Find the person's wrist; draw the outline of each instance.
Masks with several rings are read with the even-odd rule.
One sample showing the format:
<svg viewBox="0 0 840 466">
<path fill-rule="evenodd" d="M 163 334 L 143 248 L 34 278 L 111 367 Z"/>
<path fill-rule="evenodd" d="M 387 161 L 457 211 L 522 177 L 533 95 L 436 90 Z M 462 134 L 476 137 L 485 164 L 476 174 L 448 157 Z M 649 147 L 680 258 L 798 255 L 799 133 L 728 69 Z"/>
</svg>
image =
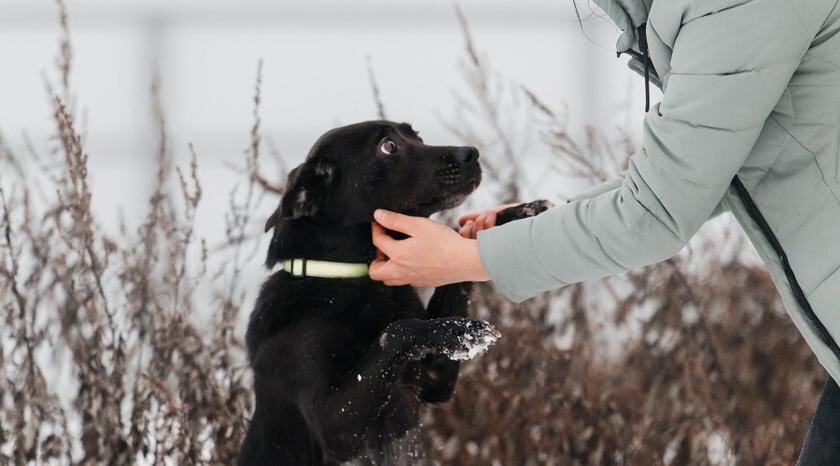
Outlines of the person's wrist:
<svg viewBox="0 0 840 466">
<path fill-rule="evenodd" d="M 463 249 L 465 253 L 465 256 L 462 263 L 466 265 L 467 271 L 466 269 L 467 276 L 465 281 L 480 282 L 490 281 L 491 277 L 485 268 L 481 259 L 477 239 L 463 239 L 465 246 Z"/>
</svg>

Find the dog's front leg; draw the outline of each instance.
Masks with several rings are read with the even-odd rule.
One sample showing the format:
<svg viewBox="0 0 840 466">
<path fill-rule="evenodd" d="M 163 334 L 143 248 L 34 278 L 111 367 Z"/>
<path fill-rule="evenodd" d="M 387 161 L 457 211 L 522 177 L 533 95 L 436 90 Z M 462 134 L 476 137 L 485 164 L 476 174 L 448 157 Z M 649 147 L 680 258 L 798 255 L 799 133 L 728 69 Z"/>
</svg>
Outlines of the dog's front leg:
<svg viewBox="0 0 840 466">
<path fill-rule="evenodd" d="M 436 288 L 428 304 L 426 311 L 426 315 L 428 319 L 447 317 L 466 317 L 472 291 L 472 283 L 468 282 L 462 282 L 441 286 Z"/>
<path fill-rule="evenodd" d="M 314 390 L 307 390 L 306 395 L 310 396 L 306 415 L 321 441 L 322 446 L 330 458 L 340 462 L 348 461 L 356 456 L 382 410 L 388 403 L 389 395 L 397 379 L 400 369 L 408 359 L 408 354 L 389 351 L 374 344 L 357 365 L 349 372 L 342 383 L 330 386 L 328 390 L 320 393 Z M 401 413 L 410 417 L 410 413 Z"/>
<path fill-rule="evenodd" d="M 431 354 L 450 354 L 465 350 L 466 342 L 482 338 L 495 330 L 487 322 L 457 318 L 443 318 L 434 320 L 404 319 L 391 323 L 382 334 L 377 345 L 373 345 L 343 381 L 322 392 L 310 390 L 301 392 L 308 394 L 307 415 L 311 423 L 317 430 L 325 448 L 336 459 L 346 461 L 355 455 L 382 408 L 387 405 L 391 390 L 403 373 L 405 365 L 412 361 L 417 361 Z"/>
<path fill-rule="evenodd" d="M 430 355 L 409 365 L 407 373 L 411 383 L 419 388 L 419 397 L 422 401 L 435 403 L 447 401 L 451 398 L 460 368 L 460 363 L 440 355 Z M 444 317 L 466 317 L 469 305 L 472 288 L 472 283 L 464 282 L 437 287 L 434 292 L 428 304 L 426 314 L 429 319 Z"/>
</svg>

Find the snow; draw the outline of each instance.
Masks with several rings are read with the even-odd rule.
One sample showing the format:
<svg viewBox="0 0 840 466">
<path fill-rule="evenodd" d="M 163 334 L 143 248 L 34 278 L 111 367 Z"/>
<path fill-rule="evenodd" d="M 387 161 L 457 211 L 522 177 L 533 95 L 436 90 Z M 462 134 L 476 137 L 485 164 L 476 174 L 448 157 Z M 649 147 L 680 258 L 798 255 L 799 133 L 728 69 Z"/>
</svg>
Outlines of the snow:
<svg viewBox="0 0 840 466">
<path fill-rule="evenodd" d="M 493 326 L 488 324 L 487 327 L 476 333 L 467 333 L 463 335 L 460 342 L 462 347 L 456 350 L 447 353 L 447 357 L 452 360 L 470 360 L 481 354 L 485 353 L 498 339 L 502 335 Z"/>
</svg>

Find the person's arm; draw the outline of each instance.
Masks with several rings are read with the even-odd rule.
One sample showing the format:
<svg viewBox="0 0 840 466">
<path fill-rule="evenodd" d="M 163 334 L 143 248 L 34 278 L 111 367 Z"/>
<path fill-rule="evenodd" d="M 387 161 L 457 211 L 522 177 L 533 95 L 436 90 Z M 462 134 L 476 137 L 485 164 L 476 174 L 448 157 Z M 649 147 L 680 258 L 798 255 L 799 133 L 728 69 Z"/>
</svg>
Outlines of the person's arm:
<svg viewBox="0 0 840 466">
<path fill-rule="evenodd" d="M 641 149 L 630 158 L 628 170 L 620 186 L 596 196 L 557 207 L 535 217 L 479 232 L 478 244 L 481 261 L 498 289 L 514 301 L 522 301 L 541 292 L 589 279 L 598 278 L 662 261 L 675 255 L 714 212 L 734 175 L 743 164 L 814 36 L 788 0 L 754 0 L 694 18 L 682 25 L 676 37 L 667 84 L 661 103 L 646 115 Z"/>
<path fill-rule="evenodd" d="M 623 182 L 626 175 L 626 172 L 620 176 L 604 181 L 587 188 L 574 196 L 569 198 L 567 202 L 571 202 L 580 201 L 592 198 L 604 193 L 620 187 Z M 710 217 L 713 218 L 724 213 L 728 212 L 727 206 L 722 203 L 719 203 L 714 210 Z"/>
<path fill-rule="evenodd" d="M 574 196 L 568 199 L 568 203 L 592 198 L 620 187 L 626 174 L 622 172 L 622 176 L 618 176 L 591 186 L 585 189 Z"/>
</svg>

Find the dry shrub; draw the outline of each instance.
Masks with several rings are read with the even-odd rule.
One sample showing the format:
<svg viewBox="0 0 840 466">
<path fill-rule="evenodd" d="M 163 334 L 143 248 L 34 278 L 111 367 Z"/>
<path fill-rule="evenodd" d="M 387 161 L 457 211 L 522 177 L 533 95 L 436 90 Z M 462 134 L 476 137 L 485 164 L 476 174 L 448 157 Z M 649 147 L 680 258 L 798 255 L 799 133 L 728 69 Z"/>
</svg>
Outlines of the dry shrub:
<svg viewBox="0 0 840 466">
<path fill-rule="evenodd" d="M 600 314 L 588 295 L 604 296 L 606 285 L 576 285 L 517 307 L 506 303 L 485 286 L 476 295 L 481 316 L 498 323 L 504 338 L 484 357 L 465 365 L 453 402 L 429 412 L 425 438 L 429 458 L 445 464 L 555 464 L 559 465 L 618 464 L 791 464 L 795 459 L 825 375 L 784 313 L 764 269 L 730 260 L 701 275 L 682 275 L 680 259 L 611 282 L 628 280 L 635 289 L 603 308 L 619 321 L 618 308 L 646 309 L 650 315 L 625 317 L 640 320 L 639 336 L 622 345 L 619 356 L 604 360 L 602 344 L 593 336 L 599 323 L 590 316 Z M 564 317 L 558 323 L 549 320 L 559 300 Z M 558 341 L 557 335 L 571 333 L 570 341 Z"/>
<path fill-rule="evenodd" d="M 56 127 L 53 152 L 41 155 L 30 142 L 24 155 L 16 154 L 0 139 L 0 439 L 0 464 L 233 464 L 252 406 L 249 375 L 233 324 L 247 310 L 244 291 L 258 285 L 241 281 L 243 267 L 259 267 L 252 238 L 260 233 L 253 215 L 261 196 L 282 194 L 282 186 L 262 175 L 260 167 L 259 70 L 254 100 L 254 121 L 238 187 L 231 194 L 225 220 L 227 241 L 221 247 L 208 247 L 191 226 L 202 197 L 195 151 L 188 167 L 173 167 L 163 111 L 155 105 L 160 132 L 154 188 L 141 227 L 136 231 L 104 232 L 92 210 L 84 139 L 78 128 L 71 86 L 72 50 L 64 6 L 59 3 L 62 29 L 56 89 L 49 87 Z M 428 463 L 469 465 L 594 464 L 789 464 L 794 460 L 825 375 L 787 318 L 767 273 L 749 259 L 740 235 L 710 234 L 667 263 L 596 283 L 574 285 L 515 306 L 486 286 L 476 287 L 473 315 L 496 322 L 504 337 L 485 357 L 465 364 L 454 401 L 426 411 L 417 452 Z M 479 146 L 487 175 L 486 187 L 500 203 L 527 195 L 517 154 L 535 129 L 553 153 L 553 175 L 596 181 L 614 176 L 625 163 L 631 145 L 625 136 L 614 143 L 590 128 L 581 145 L 565 131 L 565 122 L 531 91 L 505 83 L 479 55 L 461 14 L 466 39 L 465 78 L 472 93 L 457 98 L 456 125 L 447 125 L 462 142 Z M 205 306 L 196 290 L 203 285 L 215 290 L 211 325 L 197 324 L 196 309 Z M 368 66 L 378 114 L 385 114 L 372 69 Z"/>
<path fill-rule="evenodd" d="M 143 223 L 137 231 L 105 232 L 92 210 L 85 136 L 79 132 L 70 84 L 72 50 L 64 5 L 59 2 L 62 33 L 58 63 L 58 90 L 47 80 L 56 128 L 53 151 L 40 155 L 32 143 L 22 158 L 0 140 L 0 229 L 3 233 L 0 251 L 0 307 L 4 324 L 0 331 L 0 464 L 233 464 L 246 427 L 244 415 L 251 407 L 250 383 L 241 345 L 232 328 L 243 303 L 242 267 L 252 262 L 245 233 L 252 227 L 251 217 L 259 179 L 249 176 L 244 179 L 245 193 L 233 192 L 226 220 L 227 242 L 213 253 L 222 258 L 219 270 L 208 273 L 208 245 L 194 234 L 193 220 L 202 198 L 195 151 L 188 168 L 173 167 L 156 84 L 151 91 L 160 132 L 155 183 Z M 196 289 L 208 284 L 213 291 L 214 320 L 209 324 L 197 324 L 194 313 L 201 304 Z M 256 167 L 259 144 L 258 118 L 245 159 Z"/>
</svg>

